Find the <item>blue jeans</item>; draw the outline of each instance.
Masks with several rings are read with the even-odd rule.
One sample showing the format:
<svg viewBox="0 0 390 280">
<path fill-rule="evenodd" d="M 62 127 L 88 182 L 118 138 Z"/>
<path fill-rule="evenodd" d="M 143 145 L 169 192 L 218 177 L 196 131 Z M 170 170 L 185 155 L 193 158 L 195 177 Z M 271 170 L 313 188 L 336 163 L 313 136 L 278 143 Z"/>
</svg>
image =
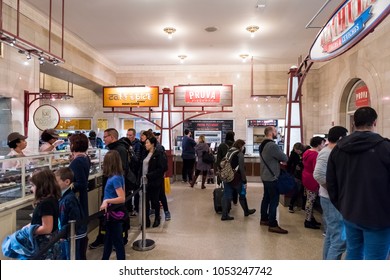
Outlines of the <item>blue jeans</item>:
<svg viewBox="0 0 390 280">
<path fill-rule="evenodd" d="M 279 202 L 279 193 L 276 187 L 276 185 L 277 181 L 263 181 L 264 189 L 264 193 L 260 208 L 261 210 L 261 221 L 268 221 L 270 227 L 274 227 L 278 226 L 278 223 L 276 219 L 276 215 L 277 209 Z"/>
<path fill-rule="evenodd" d="M 104 247 L 102 260 L 108 260 L 111 254 L 114 245 L 116 252 L 117 260 L 125 260 L 125 251 L 124 247 L 122 234 L 123 228 L 123 223 L 118 221 L 107 221 L 106 228 L 106 233 L 104 243 Z"/>
<path fill-rule="evenodd" d="M 342 255 L 346 249 L 346 240 L 344 224 L 342 216 L 338 210 L 334 206 L 331 202 L 329 198 L 324 197 L 320 196 L 320 201 L 323 212 L 323 218 L 327 226 L 326 231 L 326 235 L 324 240 L 323 251 L 323 260 L 340 260 Z"/>
<path fill-rule="evenodd" d="M 386 228 L 377 229 L 364 227 L 344 220 L 346 230 L 347 244 L 347 249 L 346 260 L 360 260 L 364 259 L 369 260 L 386 260 L 388 256 L 390 248 L 390 227 Z"/>
</svg>

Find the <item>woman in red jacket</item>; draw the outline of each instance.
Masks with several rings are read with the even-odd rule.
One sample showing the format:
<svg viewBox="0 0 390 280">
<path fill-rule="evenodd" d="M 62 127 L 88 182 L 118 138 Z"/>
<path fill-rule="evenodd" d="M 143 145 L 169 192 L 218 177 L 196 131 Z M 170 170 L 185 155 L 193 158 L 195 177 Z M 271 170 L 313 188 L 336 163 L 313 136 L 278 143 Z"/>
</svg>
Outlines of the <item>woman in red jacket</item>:
<svg viewBox="0 0 390 280">
<path fill-rule="evenodd" d="M 325 145 L 325 139 L 321 137 L 316 136 L 310 140 L 310 144 L 311 148 L 304 152 L 302 158 L 303 164 L 302 179 L 302 183 L 306 190 L 307 199 L 306 201 L 305 210 L 306 216 L 304 224 L 305 228 L 315 229 L 319 229 L 321 224 L 314 219 L 313 212 L 313 206 L 319 191 L 319 186 L 318 182 L 314 179 L 313 174 L 316 163 L 318 152 L 322 150 Z"/>
</svg>

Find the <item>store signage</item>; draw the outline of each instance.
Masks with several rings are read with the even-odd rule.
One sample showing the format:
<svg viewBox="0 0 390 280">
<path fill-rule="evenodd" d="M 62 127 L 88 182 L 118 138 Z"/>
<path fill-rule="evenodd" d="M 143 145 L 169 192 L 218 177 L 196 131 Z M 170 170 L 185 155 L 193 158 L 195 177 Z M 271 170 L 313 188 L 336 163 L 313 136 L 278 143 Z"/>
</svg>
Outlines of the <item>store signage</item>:
<svg viewBox="0 0 390 280">
<path fill-rule="evenodd" d="M 225 141 L 226 133 L 229 131 L 234 131 L 233 126 L 233 120 L 188 120 L 183 123 L 183 130 L 188 129 L 191 131 L 195 138 L 196 141 L 200 134 L 205 135 L 206 141 L 209 143 L 213 142 L 220 143 Z"/>
<path fill-rule="evenodd" d="M 329 60 L 343 53 L 352 47 L 360 41 L 367 35 L 374 30 L 377 25 L 387 16 L 390 10 L 390 0 L 346 0 L 333 15 L 317 36 L 315 41 L 310 50 L 310 59 L 316 61 L 324 61 Z"/>
<path fill-rule="evenodd" d="M 357 108 L 366 106 L 370 106 L 370 98 L 368 88 L 365 84 L 364 86 L 357 87 L 355 90 L 355 104 Z"/>
<path fill-rule="evenodd" d="M 56 127 L 59 123 L 60 119 L 60 115 L 57 109 L 54 107 L 50 105 L 40 105 L 35 111 L 33 116 L 33 120 L 36 127 L 42 131 L 46 129 L 52 129 Z"/>
<path fill-rule="evenodd" d="M 259 127 L 272 126 L 276 126 L 278 125 L 278 121 L 276 120 L 248 120 L 248 127 Z"/>
<path fill-rule="evenodd" d="M 202 107 L 213 107 L 228 106 L 232 106 L 232 94 L 233 92 L 232 85 L 191 85 L 187 86 L 174 86 L 174 106 L 180 106 L 187 107 L 185 106 Z"/>
<path fill-rule="evenodd" d="M 159 87 L 155 86 L 145 87 L 128 87 L 124 86 L 122 87 L 103 87 L 103 107 L 159 107 Z"/>
</svg>

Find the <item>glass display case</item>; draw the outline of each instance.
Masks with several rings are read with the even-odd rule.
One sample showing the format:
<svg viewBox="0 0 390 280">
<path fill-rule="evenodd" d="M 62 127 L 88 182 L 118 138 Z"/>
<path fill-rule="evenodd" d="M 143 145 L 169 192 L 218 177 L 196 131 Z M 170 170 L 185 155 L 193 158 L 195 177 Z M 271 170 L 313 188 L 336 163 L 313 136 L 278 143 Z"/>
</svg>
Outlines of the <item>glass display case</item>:
<svg viewBox="0 0 390 280">
<path fill-rule="evenodd" d="M 46 168 L 50 169 L 54 171 L 58 168 L 68 166 L 69 164 L 70 152 L 51 152 L 49 153 L 41 153 L 37 155 L 22 157 L 7 157 L 7 156 L 0 158 L 0 212 L 3 205 L 18 203 L 22 203 L 27 200 L 32 200 L 31 191 L 30 178 L 34 171 Z M 99 150 L 88 150 L 88 153 L 91 159 L 90 180 L 93 180 L 90 184 L 91 189 L 95 188 L 97 185 L 94 179 L 97 177 L 101 176 L 101 169 L 104 150 Z M 10 166 L 19 166 L 17 167 L 8 167 Z"/>
<path fill-rule="evenodd" d="M 33 209 L 32 203 L 33 199 L 31 192 L 30 177 L 37 170 L 44 168 L 48 168 L 54 171 L 58 168 L 68 166 L 70 162 L 69 160 L 70 152 L 52 152 L 48 153 L 41 153 L 37 155 L 22 157 L 0 157 L 0 239 L 3 240 L 8 235 L 14 232 L 30 222 Z M 102 187 L 102 166 L 103 158 L 107 150 L 92 149 L 87 152 L 91 160 L 91 164 L 88 187 L 89 214 L 92 214 L 97 212 L 101 203 Z M 0 251 L 0 260 L 5 258 Z M 11 168 L 9 166 L 18 166 Z"/>
</svg>

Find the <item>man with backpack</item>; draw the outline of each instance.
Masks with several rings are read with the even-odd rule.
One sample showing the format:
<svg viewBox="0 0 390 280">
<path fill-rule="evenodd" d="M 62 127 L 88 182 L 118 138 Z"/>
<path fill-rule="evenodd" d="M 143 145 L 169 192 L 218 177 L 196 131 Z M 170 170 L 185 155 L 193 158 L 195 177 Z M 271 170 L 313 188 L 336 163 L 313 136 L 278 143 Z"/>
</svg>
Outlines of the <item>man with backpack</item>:
<svg viewBox="0 0 390 280">
<path fill-rule="evenodd" d="M 219 170 L 220 166 L 221 161 L 226 155 L 228 151 L 232 146 L 235 141 L 234 139 L 235 135 L 236 134 L 232 131 L 228 131 L 226 134 L 225 138 L 225 142 L 220 144 L 218 147 L 217 152 L 217 156 L 216 165 Z M 235 190 L 233 190 L 232 197 L 233 204 L 237 205 L 238 201 L 238 192 Z M 217 180 L 218 186 L 222 184 L 221 178 L 217 175 Z"/>
</svg>

